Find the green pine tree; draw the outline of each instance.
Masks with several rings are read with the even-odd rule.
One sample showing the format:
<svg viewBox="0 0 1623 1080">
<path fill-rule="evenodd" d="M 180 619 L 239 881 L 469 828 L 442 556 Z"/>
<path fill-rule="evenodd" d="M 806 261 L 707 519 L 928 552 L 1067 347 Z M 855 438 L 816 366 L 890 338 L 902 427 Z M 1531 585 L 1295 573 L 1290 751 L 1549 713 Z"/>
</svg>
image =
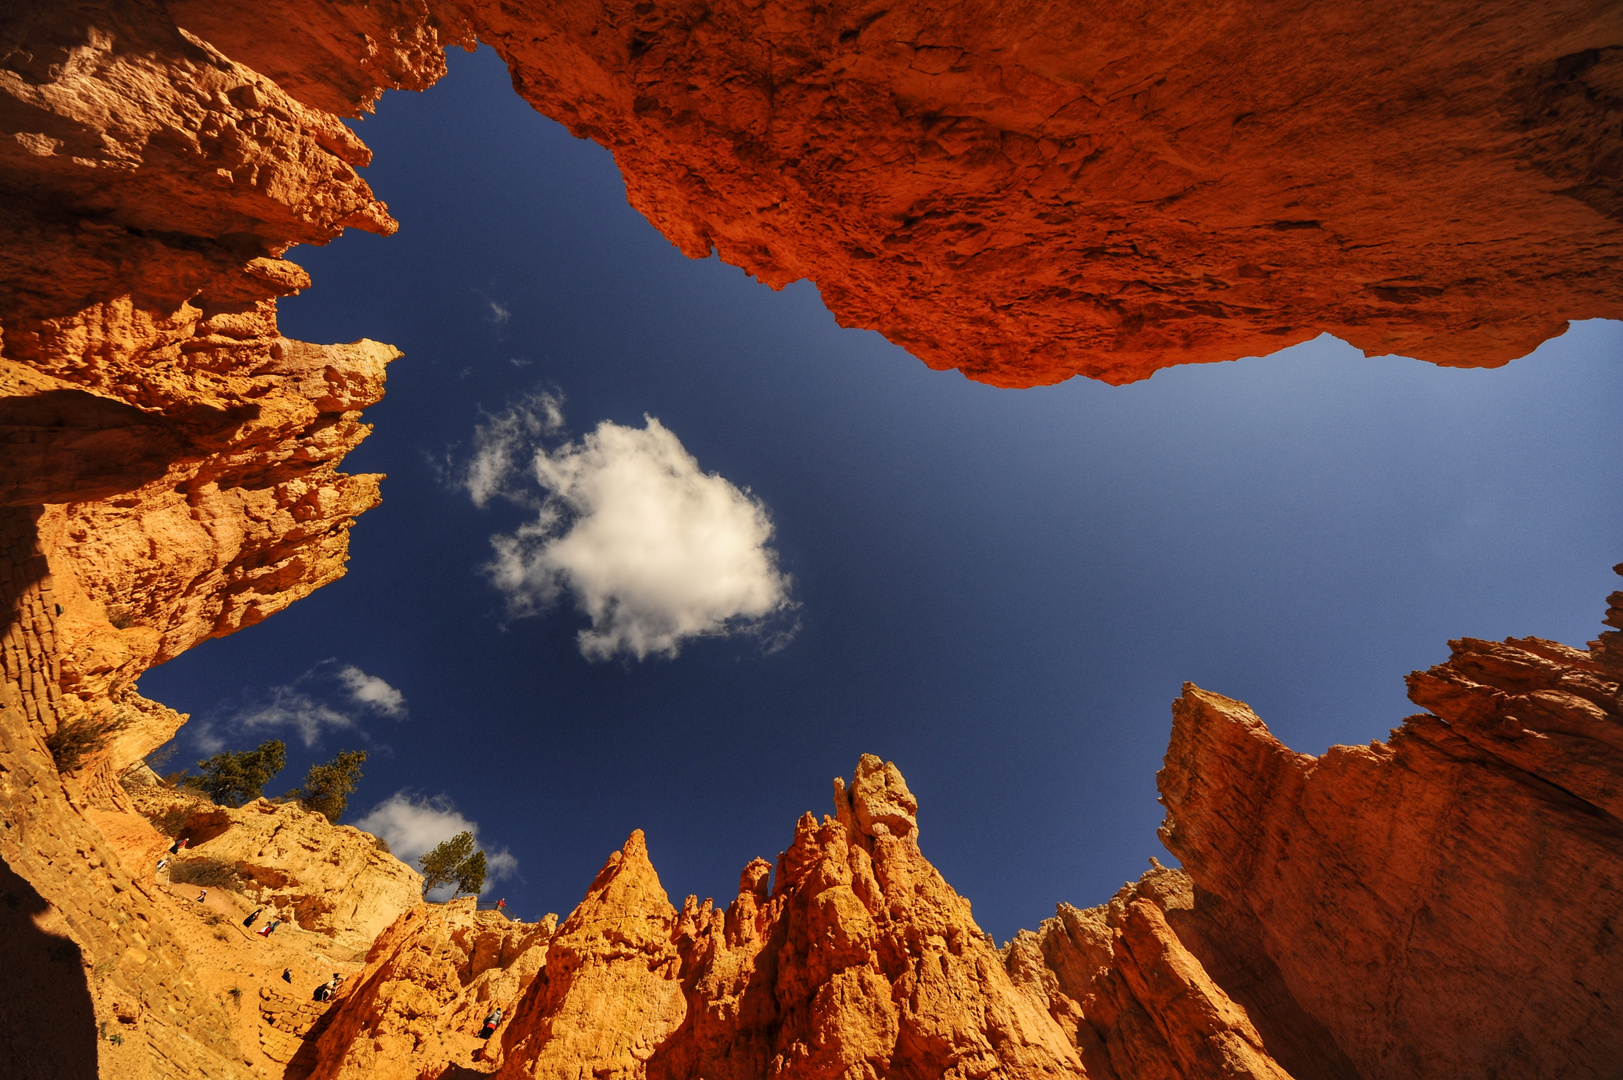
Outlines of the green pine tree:
<svg viewBox="0 0 1623 1080">
<path fill-rule="evenodd" d="M 279 740 L 268 740 L 252 751 L 224 751 L 198 763 L 201 775 L 184 775 L 179 782 L 184 786 L 205 792 L 218 804 L 233 807 L 239 807 L 262 796 L 264 786 L 285 766 L 285 744 Z"/>
<path fill-rule="evenodd" d="M 487 874 L 486 856 L 482 850 L 478 850 L 457 867 L 455 889 L 458 894 L 465 893 L 478 894 L 482 888 Z"/>
<path fill-rule="evenodd" d="M 312 765 L 309 769 L 302 787 L 289 792 L 289 797 L 297 799 L 309 809 L 322 813 L 332 824 L 337 824 L 347 806 L 347 801 L 361 777 L 360 767 L 367 760 L 368 752 L 340 750 L 335 758 L 328 762 Z"/>
<path fill-rule="evenodd" d="M 482 888 L 487 872 L 485 853 L 477 849 L 471 831 L 465 831 L 444 842 L 420 858 L 419 865 L 424 876 L 423 893 L 444 885 L 453 884 L 457 892 L 477 892 Z"/>
</svg>

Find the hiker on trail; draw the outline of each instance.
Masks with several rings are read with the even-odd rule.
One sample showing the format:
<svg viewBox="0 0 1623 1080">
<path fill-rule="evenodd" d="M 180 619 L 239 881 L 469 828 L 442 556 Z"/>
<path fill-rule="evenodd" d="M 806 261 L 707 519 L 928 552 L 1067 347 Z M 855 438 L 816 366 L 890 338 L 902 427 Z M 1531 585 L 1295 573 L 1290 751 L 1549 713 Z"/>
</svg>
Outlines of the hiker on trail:
<svg viewBox="0 0 1623 1080">
<path fill-rule="evenodd" d="M 282 980 L 290 984 L 293 982 L 292 973 L 290 968 L 284 968 L 284 972 L 282 974 Z"/>
<path fill-rule="evenodd" d="M 498 900 L 495 909 L 499 912 L 503 911 L 505 904 L 505 898 L 503 898 Z"/>
<path fill-rule="evenodd" d="M 199 895 L 195 898 L 195 902 L 201 903 L 205 902 L 207 895 L 207 889 L 200 891 Z"/>
<path fill-rule="evenodd" d="M 283 922 L 279 919 L 272 919 L 272 921 L 256 933 L 262 937 L 267 937 Z"/>
<path fill-rule="evenodd" d="M 163 858 L 157 863 L 156 872 L 161 873 L 165 870 L 170 861 L 168 858 Z"/>
<path fill-rule="evenodd" d="M 318 986 L 313 993 L 313 1000 L 320 1001 L 327 1001 L 331 996 L 334 989 L 334 984 L 330 981 Z"/>
<path fill-rule="evenodd" d="M 263 911 L 263 907 L 255 909 L 243 922 L 244 927 L 251 927 Z"/>
<path fill-rule="evenodd" d="M 502 1018 L 502 1010 L 499 1005 L 487 1016 L 483 1027 L 478 1037 L 487 1040 L 491 1037 Z"/>
<path fill-rule="evenodd" d="M 188 839 L 183 838 L 176 840 L 174 844 L 170 847 L 169 851 L 171 855 L 177 854 L 184 850 L 189 842 Z"/>
</svg>

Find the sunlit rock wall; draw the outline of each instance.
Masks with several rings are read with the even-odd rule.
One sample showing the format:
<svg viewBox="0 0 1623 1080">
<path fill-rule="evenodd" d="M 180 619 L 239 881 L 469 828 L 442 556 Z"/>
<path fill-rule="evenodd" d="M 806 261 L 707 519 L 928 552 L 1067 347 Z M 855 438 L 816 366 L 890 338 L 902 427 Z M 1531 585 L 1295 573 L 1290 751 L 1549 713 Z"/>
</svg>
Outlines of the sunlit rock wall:
<svg viewBox="0 0 1623 1080">
<path fill-rule="evenodd" d="M 878 328 L 928 363 L 1006 386 L 1052 382 L 1077 373 L 1123 382 L 1175 363 L 1236 358 L 1332 331 L 1366 350 L 1486 366 L 1523 354 L 1573 318 L 1622 315 L 1618 279 L 1623 112 L 1623 15 L 1614 3 L 1114 5 L 922 5 L 267 0 L 23 0 L 0 7 L 0 849 L 5 862 L 5 972 L 42 988 L 33 1005 L 0 1011 L 0 1074 L 131 1077 L 249 1076 L 257 1067 L 216 997 L 202 990 L 140 867 L 98 825 L 129 809 L 116 777 L 185 720 L 134 691 L 140 672 L 204 639 L 249 626 L 343 573 L 349 524 L 378 499 L 378 478 L 339 473 L 395 350 L 375 342 L 310 346 L 279 335 L 274 302 L 309 285 L 287 248 L 395 224 L 355 171 L 370 155 L 344 124 L 390 87 L 423 89 L 444 73 L 443 46 L 493 43 L 535 107 L 614 150 L 635 205 L 689 255 L 716 251 L 774 285 L 810 277 L 845 324 Z M 998 952 L 920 853 L 916 807 L 894 767 L 866 760 L 828 819 L 803 818 L 776 868 L 755 862 L 728 906 L 668 901 L 635 837 L 561 927 L 503 962 L 500 986 L 517 1001 L 490 1056 L 446 1063 L 516 1076 L 1021 1076 L 1605 1076 L 1623 1056 L 1618 957 L 1609 921 L 1619 881 L 1618 651 L 1462 642 L 1450 664 L 1414 679 L 1414 699 L 1436 715 L 1409 721 L 1390 743 L 1307 758 L 1284 750 L 1240 704 L 1191 688 L 1179 703 L 1162 787 L 1178 871 L 1157 870 L 1101 909 L 1071 910 Z M 440 969 L 433 1013 L 350 1012 L 301 1052 L 301 1069 L 421 1071 L 436 1052 L 422 1039 L 479 1011 L 472 962 Z M 67 723 L 124 725 L 72 775 L 59 775 L 44 741 Z M 404 1001 L 385 948 L 372 1001 Z"/>
<path fill-rule="evenodd" d="M 0 686 L 0 854 L 38 907 L 43 949 L 61 967 L 7 975 L 77 984 L 46 1024 L 9 1012 L 0 1065 L 5 1075 L 82 1077 L 85 1055 L 107 1075 L 226 1078 L 251 1074 L 227 1012 L 187 971 L 187 951 L 158 909 L 147 864 L 125 861 L 88 815 L 128 809 L 116 774 L 168 738 L 185 718 L 139 697 L 132 687 L 142 671 L 204 639 L 250 625 L 342 574 L 352 516 L 376 503 L 378 477 L 342 475 L 336 464 L 367 432 L 358 411 L 381 396 L 387 345 L 310 346 L 280 337 L 273 302 L 309 284 L 302 270 L 279 257 L 294 242 L 325 242 L 347 226 L 390 232 L 394 224 L 354 171 L 368 152 L 336 117 L 308 108 L 144 3 L 19 3 L 0 9 L 0 572 L 5 683 Z M 65 724 L 123 725 L 70 777 L 59 776 L 44 741 Z"/>
<path fill-rule="evenodd" d="M 717 251 L 773 286 L 808 277 L 843 324 L 877 329 L 930 364 L 1002 386 L 1032 386 L 1079 374 L 1125 383 L 1170 365 L 1264 354 L 1328 331 L 1365 350 L 1464 366 L 1493 366 L 1523 355 L 1574 318 L 1623 315 L 1616 265 L 1623 252 L 1623 12 L 1611 1 L 1327 4 L 1316 0 L 1083 4 L 995 0 L 954 3 L 569 0 L 534 5 L 467 2 L 460 9 L 511 64 L 517 91 L 540 110 L 614 150 L 634 205 L 690 256 Z"/>
</svg>

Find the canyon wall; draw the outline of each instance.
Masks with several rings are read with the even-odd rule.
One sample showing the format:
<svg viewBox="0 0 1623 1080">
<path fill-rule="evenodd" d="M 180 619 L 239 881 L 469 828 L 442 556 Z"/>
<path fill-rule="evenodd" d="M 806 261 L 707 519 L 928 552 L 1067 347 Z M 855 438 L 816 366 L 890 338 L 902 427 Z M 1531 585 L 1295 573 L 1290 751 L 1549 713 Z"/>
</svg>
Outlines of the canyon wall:
<svg viewBox="0 0 1623 1080">
<path fill-rule="evenodd" d="M 1572 319 L 1623 313 L 1615 266 L 1623 250 L 1623 11 L 1607 0 L 1364 3 L 1264 0 L 1195 5 L 1136 0 L 1106 5 L 997 0 L 944 4 L 564 0 L 543 5 L 470 3 L 469 19 L 512 67 L 516 90 L 542 112 L 613 149 L 633 204 L 690 256 L 718 253 L 773 286 L 808 277 L 842 324 L 876 329 L 932 366 L 1005 387 L 1052 383 L 1080 374 L 1120 384 L 1173 364 L 1237 359 L 1331 333 L 1372 354 L 1395 353 L 1462 367 L 1499 364 L 1525 354 Z"/>
<path fill-rule="evenodd" d="M 1623 961 L 1615 898 L 1623 888 L 1623 820 L 1614 814 L 1623 784 L 1623 634 L 1609 633 L 1587 651 L 1537 639 L 1455 642 L 1450 662 L 1410 676 L 1411 696 L 1435 711 L 1407 719 L 1386 744 L 1333 748 L 1318 759 L 1285 749 L 1244 704 L 1189 685 L 1175 704 L 1171 744 L 1158 782 L 1168 814 L 1162 836 L 1184 867 L 1155 867 L 1104 905 L 1084 911 L 1063 903 L 1054 918 L 998 949 L 921 851 L 919 807 L 895 765 L 865 754 L 850 784 L 835 780 L 833 815 L 803 815 L 777 862 L 752 861 L 727 905 L 690 896 L 677 908 L 663 890 L 640 832 L 610 858 L 580 904 L 557 929 L 508 929 L 513 945 L 490 943 L 481 968 L 464 915 L 417 909 L 378 940 L 365 978 L 341 1004 L 319 1045 L 320 1078 L 437 1076 L 451 1065 L 508 1079 L 594 1076 L 633 1080 L 792 1078 L 1089 1077 L 1095 1080 L 1395 1080 L 1422 1077 L 1612 1078 L 1623 1055 Z M 504 1009 L 497 1042 L 467 1051 L 485 1009 L 467 1006 L 473 996 Z M 480 975 L 497 969 L 502 990 L 475 995 Z M 1623 628 L 1623 592 L 1614 594 L 1607 622 Z"/>
<path fill-rule="evenodd" d="M 1234 3 L 1214 6 L 922 5 L 661 2 L 23 0 L 0 9 L 0 880 L 6 974 L 42 990 L 0 1018 L 0 1072 L 18 1076 L 232 1077 L 449 1068 L 532 1076 L 1047 1076 L 1603 1076 L 1622 1055 L 1620 962 L 1608 905 L 1620 882 L 1617 636 L 1584 653 L 1546 642 L 1460 643 L 1452 662 L 1412 680 L 1424 708 L 1386 743 L 1308 758 L 1282 748 L 1241 704 L 1192 688 L 1179 701 L 1162 787 L 1177 870 L 1158 869 L 1100 909 L 1071 909 L 998 951 L 920 852 L 912 800 L 894 768 L 866 758 L 829 818 L 804 817 L 778 864 L 752 863 L 727 907 L 667 899 L 636 836 L 559 928 L 497 947 L 495 968 L 438 956 L 429 999 L 406 1002 L 409 943 L 482 935 L 408 912 L 297 1058 L 265 1059 L 194 965 L 194 936 L 121 827 L 132 807 L 117 778 L 186 719 L 136 693 L 139 674 L 202 640 L 248 627 L 342 574 L 353 517 L 377 502 L 379 477 L 340 473 L 396 351 L 376 342 L 316 346 L 280 336 L 274 302 L 310 285 L 288 248 L 396 224 L 358 175 L 370 154 L 345 124 L 389 88 L 423 89 L 444 73 L 443 47 L 491 42 L 535 107 L 614 150 L 634 204 L 690 256 L 717 252 L 775 287 L 808 276 L 844 324 L 877 328 L 930 364 L 1000 385 L 1143 378 L 1162 366 L 1266 352 L 1328 330 L 1363 348 L 1455 364 L 1502 364 L 1581 317 L 1620 316 L 1623 13 L 1605 0 L 1526 5 Z M 435 1048 L 491 997 L 515 1003 L 491 1047 Z M 60 773 L 47 741 L 80 724 L 106 731 L 100 750 Z"/>
<path fill-rule="evenodd" d="M 510 64 L 516 90 L 540 111 L 612 149 L 634 206 L 691 257 L 716 253 L 775 287 L 807 277 L 843 325 L 877 329 L 932 366 L 1005 387 L 1054 383 L 1078 374 L 1119 383 L 1147 377 L 1162 366 L 1257 356 L 1329 332 L 1372 354 L 1396 353 L 1456 366 L 1498 365 L 1525 354 L 1574 319 L 1623 315 L 1615 266 L 1623 251 L 1623 13 L 1607 0 L 1520 2 L 1329 5 L 1301 0 L 1258 0 L 1201 7 L 1143 2 L 1094 7 L 1044 2 L 924 4 L 574 0 L 521 5 L 462 0 L 365 5 L 288 0 L 245 14 L 228 5 L 189 0 L 168 5 L 179 21 L 315 107 L 358 113 L 386 86 L 422 87 L 442 70 L 433 42 L 485 40 Z"/>
</svg>

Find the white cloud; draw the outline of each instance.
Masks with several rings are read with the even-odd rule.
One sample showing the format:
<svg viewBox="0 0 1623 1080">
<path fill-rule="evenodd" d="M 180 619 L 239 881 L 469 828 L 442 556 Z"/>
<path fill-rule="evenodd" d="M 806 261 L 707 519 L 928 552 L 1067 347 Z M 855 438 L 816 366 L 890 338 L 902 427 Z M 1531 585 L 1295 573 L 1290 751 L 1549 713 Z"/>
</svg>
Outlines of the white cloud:
<svg viewBox="0 0 1623 1080">
<path fill-rule="evenodd" d="M 356 704 L 374 709 L 390 717 L 400 718 L 406 714 L 404 694 L 379 677 L 369 675 L 352 665 L 345 665 L 337 671 L 336 678 L 345 687 Z"/>
<path fill-rule="evenodd" d="M 479 825 L 460 813 L 446 796 L 422 797 L 403 790 L 378 804 L 365 816 L 354 822 L 355 827 L 382 838 L 397 858 L 416 868 L 418 859 L 439 844 L 465 831 L 471 832 L 478 841 Z M 498 881 L 513 877 L 517 874 L 518 860 L 509 851 L 480 845 L 486 852 L 487 876 L 482 893 L 489 892 Z M 432 899 L 444 899 L 450 890 L 446 887 L 429 893 Z"/>
<path fill-rule="evenodd" d="M 463 472 L 461 482 L 477 506 L 484 507 L 493 499 L 499 497 L 522 503 L 536 503 L 535 499 L 525 486 L 524 479 L 539 440 L 560 431 L 563 425 L 562 398 L 553 394 L 539 393 L 525 397 L 499 415 L 491 417 L 476 427 L 474 456 Z"/>
<path fill-rule="evenodd" d="M 405 695 L 380 677 L 369 675 L 353 665 L 338 666 L 330 659 L 302 674 L 291 684 L 270 687 L 262 692 L 248 694 L 236 708 L 197 720 L 187 728 L 199 750 L 213 754 L 245 736 L 255 738 L 284 729 L 297 735 L 306 748 L 316 746 L 327 732 L 349 731 L 361 735 L 360 715 L 370 711 L 397 720 L 407 717 Z M 349 708 L 336 707 L 330 699 L 341 695 L 347 697 Z"/>
<path fill-rule="evenodd" d="M 354 715 L 334 709 L 324 702 L 292 686 L 277 686 L 267 692 L 267 700 L 247 704 L 236 712 L 225 717 L 221 725 L 245 734 L 264 733 L 276 729 L 290 729 L 297 733 L 306 747 L 315 746 L 325 731 L 353 730 L 357 727 Z"/>
<path fill-rule="evenodd" d="M 491 319 L 495 324 L 500 325 L 504 324 L 510 320 L 511 316 L 510 310 L 502 304 L 494 300 L 487 299 L 487 303 L 491 311 Z"/>
<path fill-rule="evenodd" d="M 621 654 L 642 659 L 650 655 L 675 656 L 684 642 L 695 637 L 762 630 L 770 617 L 791 610 L 790 579 L 778 569 L 771 519 L 763 502 L 714 473 L 704 473 L 676 435 L 650 416 L 641 430 L 605 421 L 583 439 L 550 449 L 536 444 L 563 426 L 558 400 L 546 395 L 526 400 L 477 429 L 476 452 L 463 481 L 478 506 L 497 496 L 538 507 L 537 519 L 491 540 L 497 554 L 487 570 L 515 615 L 536 614 L 568 592 L 593 625 L 579 634 L 580 651 L 589 659 L 602 660 Z M 523 482 L 527 455 L 528 478 L 546 495 L 538 503 Z"/>
</svg>

